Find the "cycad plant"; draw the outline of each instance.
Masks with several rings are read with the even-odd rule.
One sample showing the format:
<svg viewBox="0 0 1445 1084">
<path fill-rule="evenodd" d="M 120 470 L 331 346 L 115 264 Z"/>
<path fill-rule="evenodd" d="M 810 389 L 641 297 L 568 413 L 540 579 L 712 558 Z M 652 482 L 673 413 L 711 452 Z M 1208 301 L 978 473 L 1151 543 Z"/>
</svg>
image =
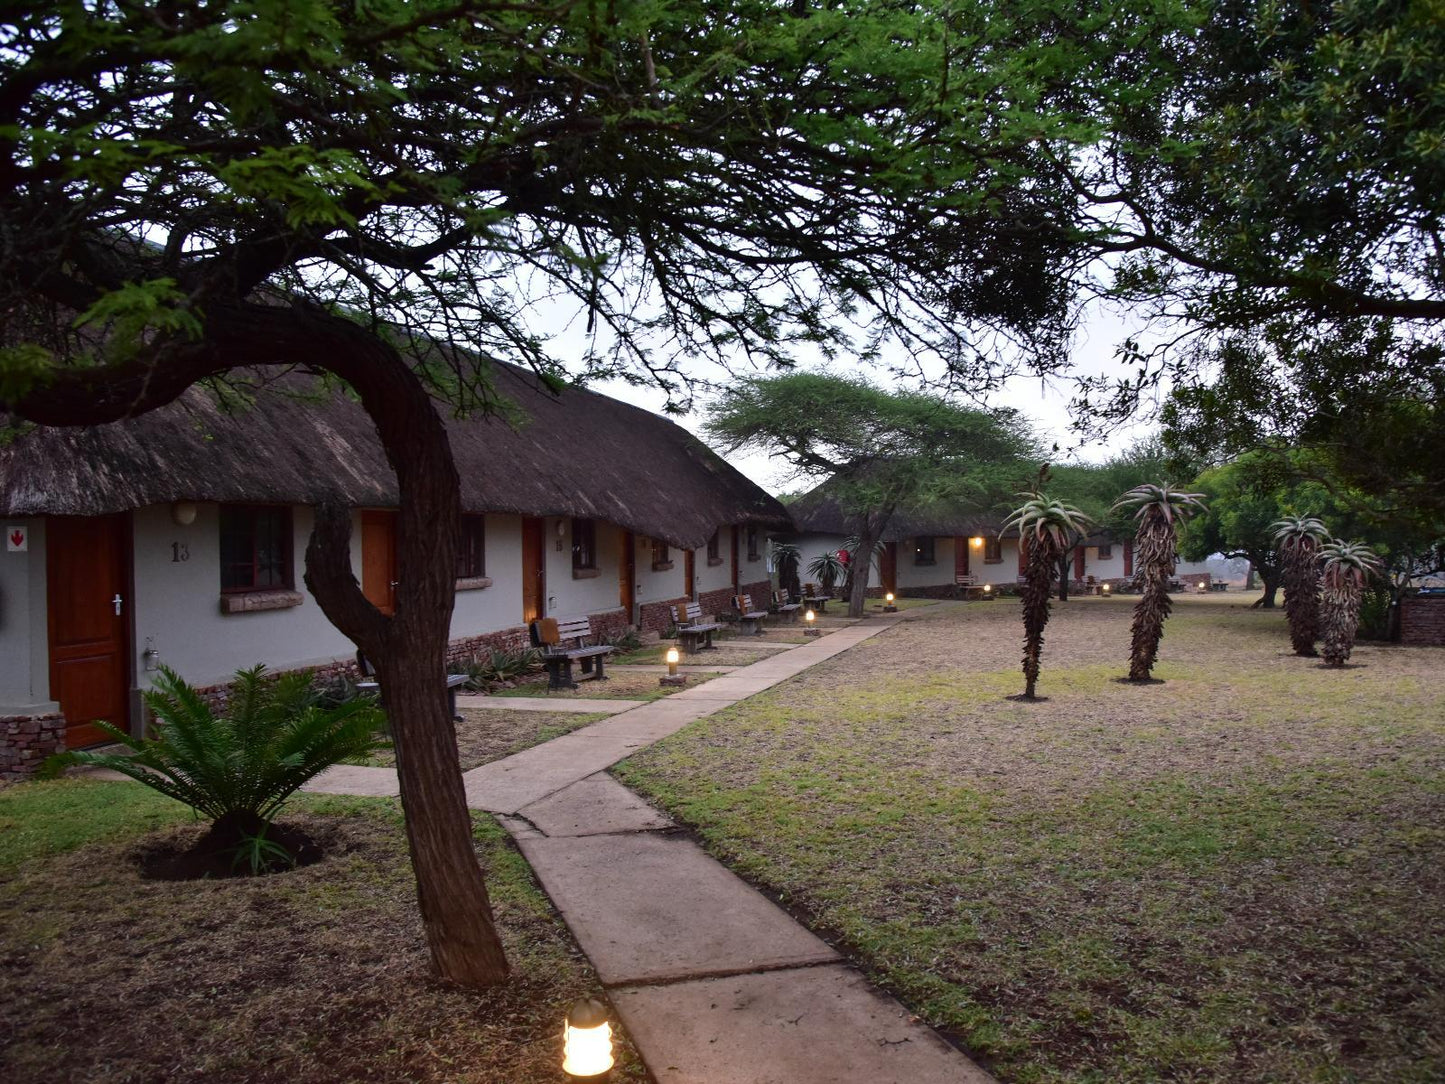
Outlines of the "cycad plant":
<svg viewBox="0 0 1445 1084">
<path fill-rule="evenodd" d="M 115 770 L 187 805 L 214 822 L 209 837 L 217 850 L 229 849 L 239 854 L 261 841 L 282 803 L 307 781 L 342 759 L 370 751 L 385 716 L 371 700 L 356 699 L 330 707 L 322 706 L 309 674 L 299 671 L 270 678 L 260 665 L 238 671 L 221 714 L 178 674 L 163 665 L 144 699 L 154 721 L 155 737 L 136 739 L 103 721 L 99 726 L 131 750 L 131 756 L 76 750 L 51 759 L 50 770 L 77 762 Z"/>
<path fill-rule="evenodd" d="M 1320 578 L 1321 655 L 1326 666 L 1340 667 L 1349 659 L 1358 627 L 1362 595 L 1366 580 L 1380 573 L 1380 561 L 1371 549 L 1360 543 L 1332 540 L 1319 548 L 1319 557 L 1322 562 Z"/>
<path fill-rule="evenodd" d="M 801 586 L 798 573 L 802 555 L 798 546 L 792 543 L 774 541 L 770 542 L 774 568 L 776 572 L 779 587 L 788 591 L 794 600 L 801 596 Z"/>
<path fill-rule="evenodd" d="M 835 584 L 847 574 L 847 568 L 836 552 L 829 549 L 813 558 L 807 566 L 808 574 L 816 578 L 825 593 L 831 595 Z"/>
<path fill-rule="evenodd" d="M 1325 526 L 1318 518 L 1305 516 L 1290 516 L 1275 522 L 1272 526 L 1275 541 L 1281 556 L 1286 614 L 1295 655 L 1314 656 L 1320 621 L 1318 560 L 1320 545 L 1330 537 Z"/>
<path fill-rule="evenodd" d="M 1172 606 L 1168 591 L 1176 567 L 1177 527 L 1182 520 L 1205 508 L 1203 494 L 1182 492 L 1167 485 L 1143 484 L 1125 493 L 1114 505 L 1114 510 L 1134 507 L 1137 524 L 1135 550 L 1142 590 L 1133 617 L 1129 681 L 1148 682 L 1156 658 L 1165 623 Z"/>
<path fill-rule="evenodd" d="M 1075 533 L 1084 534 L 1090 520 L 1078 509 L 1041 493 L 1034 493 L 1027 502 L 1012 513 L 1005 527 L 1017 529 L 1027 553 L 1026 580 L 1022 602 L 1025 629 L 1023 667 L 1026 684 L 1021 699 L 1034 700 L 1040 665 L 1044 630 L 1050 615 L 1050 585 L 1060 556 Z"/>
</svg>

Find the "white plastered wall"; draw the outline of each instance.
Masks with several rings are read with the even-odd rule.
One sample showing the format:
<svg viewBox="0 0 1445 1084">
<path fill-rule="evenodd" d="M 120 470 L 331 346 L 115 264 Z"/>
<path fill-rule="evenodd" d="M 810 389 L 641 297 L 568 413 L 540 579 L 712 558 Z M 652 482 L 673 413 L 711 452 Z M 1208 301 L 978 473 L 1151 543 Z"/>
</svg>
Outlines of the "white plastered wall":
<svg viewBox="0 0 1445 1084">
<path fill-rule="evenodd" d="M 572 521 L 570 517 L 547 517 L 544 521 L 544 544 L 546 575 L 547 614 L 551 616 L 570 617 L 601 613 L 619 609 L 619 586 L 622 532 L 616 525 L 601 520 L 595 521 L 596 575 L 574 577 Z M 519 549 L 518 563 L 512 574 L 520 583 L 521 572 Z"/>
<path fill-rule="evenodd" d="M 49 697 L 48 634 L 46 602 L 45 524 L 42 517 L 9 517 L 0 522 L 0 526 L 23 528 L 28 538 L 24 552 L 0 552 L 0 713 L 26 714 L 56 711 L 58 707 Z"/>
<path fill-rule="evenodd" d="M 1097 546 L 1086 547 L 1085 566 L 1085 576 L 1094 576 L 1098 581 L 1124 579 L 1124 543 L 1118 542 L 1113 545 L 1110 558 L 1100 560 Z"/>
<path fill-rule="evenodd" d="M 695 589 L 699 594 L 731 587 L 730 550 L 730 527 L 724 526 L 719 529 L 718 564 L 709 565 L 707 548 L 705 545 L 695 551 Z"/>
<path fill-rule="evenodd" d="M 652 539 L 640 534 L 635 536 L 636 555 L 636 598 L 639 605 L 669 601 L 685 595 L 685 552 L 679 547 L 670 547 L 669 554 L 670 569 L 654 570 L 652 564 Z"/>
<path fill-rule="evenodd" d="M 917 541 L 912 538 L 901 539 L 898 545 L 897 584 L 900 591 L 915 588 L 950 586 L 954 583 L 955 567 L 955 546 L 953 537 L 936 537 L 934 541 L 934 562 L 930 565 L 922 565 L 915 563 Z M 877 584 L 877 569 L 869 583 Z"/>
<path fill-rule="evenodd" d="M 521 574 L 522 549 L 521 536 L 521 517 L 512 515 L 486 515 L 484 529 L 485 575 L 493 582 L 487 587 L 457 591 L 450 632 L 452 640 L 521 626 L 523 610 Z"/>
</svg>

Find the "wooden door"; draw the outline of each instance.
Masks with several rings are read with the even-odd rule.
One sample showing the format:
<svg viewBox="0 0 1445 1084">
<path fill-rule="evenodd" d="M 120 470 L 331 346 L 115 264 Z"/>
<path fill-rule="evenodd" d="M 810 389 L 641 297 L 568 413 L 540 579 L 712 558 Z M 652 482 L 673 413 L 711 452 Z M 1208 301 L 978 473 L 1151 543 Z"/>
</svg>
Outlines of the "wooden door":
<svg viewBox="0 0 1445 1084">
<path fill-rule="evenodd" d="M 67 719 L 66 747 L 77 748 L 113 740 L 93 724 L 102 719 L 122 730 L 128 730 L 130 596 L 127 572 L 129 557 L 127 515 L 97 517 L 51 517 L 47 520 L 46 541 L 50 693 Z"/>
<path fill-rule="evenodd" d="M 880 584 L 885 592 L 897 592 L 897 576 L 898 544 L 896 540 L 886 543 L 880 558 Z"/>
<path fill-rule="evenodd" d="M 740 581 L 739 552 L 739 529 L 736 525 L 730 528 L 731 534 L 731 545 L 730 549 L 732 594 L 736 595 L 741 592 Z"/>
<path fill-rule="evenodd" d="M 695 577 L 695 551 L 689 548 L 685 553 L 685 594 L 690 601 L 696 597 Z"/>
<path fill-rule="evenodd" d="M 362 560 L 362 587 L 365 597 L 381 612 L 389 615 L 394 614 L 397 580 L 397 553 L 396 534 L 397 514 L 389 511 L 361 511 Z"/>
<path fill-rule="evenodd" d="M 622 529 L 620 533 L 619 568 L 619 605 L 625 610 L 629 623 L 633 620 L 636 597 L 635 590 L 636 582 L 635 567 L 636 539 L 634 533 Z"/>
<path fill-rule="evenodd" d="M 543 603 L 545 596 L 545 521 L 538 517 L 524 517 L 522 523 L 522 559 L 523 623 L 530 622 L 543 617 Z"/>
<path fill-rule="evenodd" d="M 970 571 L 970 561 L 969 538 L 957 535 L 954 539 L 955 559 L 955 577 L 959 577 L 968 575 Z"/>
</svg>

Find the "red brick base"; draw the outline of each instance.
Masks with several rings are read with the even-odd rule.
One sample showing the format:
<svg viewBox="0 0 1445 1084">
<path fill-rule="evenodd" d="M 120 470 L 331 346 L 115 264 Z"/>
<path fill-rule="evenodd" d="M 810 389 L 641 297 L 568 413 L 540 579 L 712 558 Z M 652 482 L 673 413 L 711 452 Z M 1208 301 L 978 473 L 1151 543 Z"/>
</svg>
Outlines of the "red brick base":
<svg viewBox="0 0 1445 1084">
<path fill-rule="evenodd" d="M 1400 644 L 1416 646 L 1445 646 L 1445 598 L 1432 598 L 1408 597 L 1400 601 Z"/>
<path fill-rule="evenodd" d="M 45 758 L 65 750 L 65 718 L 59 714 L 46 714 L 35 716 L 0 716 L 0 780 L 22 780 L 28 778 Z"/>
</svg>

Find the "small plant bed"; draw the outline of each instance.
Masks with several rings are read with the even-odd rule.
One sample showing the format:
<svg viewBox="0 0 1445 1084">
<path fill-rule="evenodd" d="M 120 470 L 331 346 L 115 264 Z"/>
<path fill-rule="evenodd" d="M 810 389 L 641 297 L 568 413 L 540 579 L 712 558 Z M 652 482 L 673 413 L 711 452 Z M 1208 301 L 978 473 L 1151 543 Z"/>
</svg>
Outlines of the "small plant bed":
<svg viewBox="0 0 1445 1084">
<path fill-rule="evenodd" d="M 549 690 L 545 677 L 528 683 L 519 683 L 514 687 L 492 694 L 498 697 L 540 697 L 570 699 L 613 699 L 650 701 L 681 691 L 681 687 L 659 686 L 656 673 L 624 671 L 609 675 L 606 681 L 583 681 L 576 690 Z M 720 675 L 714 672 L 689 672 L 687 688 Z M 719 665 L 726 661 L 718 657 Z"/>
<path fill-rule="evenodd" d="M 182 849 L 204 829 L 182 806 L 135 784 L 67 779 L 19 785 L 0 792 L 0 943 L 4 948 L 0 1003 L 0 1061 L 7 1084 L 165 1081 L 169 1084 L 250 1084 L 257 1081 L 343 1082 L 368 1080 L 491 1084 L 559 1080 L 561 1020 L 572 999 L 600 995 L 600 985 L 519 855 L 492 818 L 474 813 L 477 844 L 513 974 L 506 984 L 483 993 L 464 991 L 431 980 L 398 805 L 393 801 L 312 796 L 294 797 L 278 820 L 325 842 L 325 860 L 275 876 L 186 882 L 148 880 L 139 873 L 139 855 L 156 847 Z M 624 1037 L 613 1080 L 645 1081 L 645 1072 Z"/>
<path fill-rule="evenodd" d="M 503 709 L 463 708 L 461 712 L 462 722 L 456 724 L 458 748 L 463 772 L 503 758 L 608 717 L 607 713 L 572 713 L 526 712 Z M 369 756 L 352 762 L 376 766 L 395 766 L 394 748 L 387 742 Z"/>
<path fill-rule="evenodd" d="M 1150 686 L 1117 682 L 1129 670 L 1133 600 L 1091 599 L 1054 605 L 1036 704 L 1006 700 L 1022 690 L 1020 606 L 955 606 L 929 620 L 903 622 L 785 684 L 700 721 L 622 764 L 617 774 L 698 832 L 713 853 L 784 900 L 928 1021 L 957 1037 L 1007 1083 L 1179 1080 L 1260 1084 L 1445 1080 L 1440 994 L 1445 979 L 1445 702 L 1440 649 L 1357 645 L 1348 671 L 1292 655 L 1282 611 L 1250 611 L 1251 595 L 1230 600 L 1177 598 Z"/>
</svg>

